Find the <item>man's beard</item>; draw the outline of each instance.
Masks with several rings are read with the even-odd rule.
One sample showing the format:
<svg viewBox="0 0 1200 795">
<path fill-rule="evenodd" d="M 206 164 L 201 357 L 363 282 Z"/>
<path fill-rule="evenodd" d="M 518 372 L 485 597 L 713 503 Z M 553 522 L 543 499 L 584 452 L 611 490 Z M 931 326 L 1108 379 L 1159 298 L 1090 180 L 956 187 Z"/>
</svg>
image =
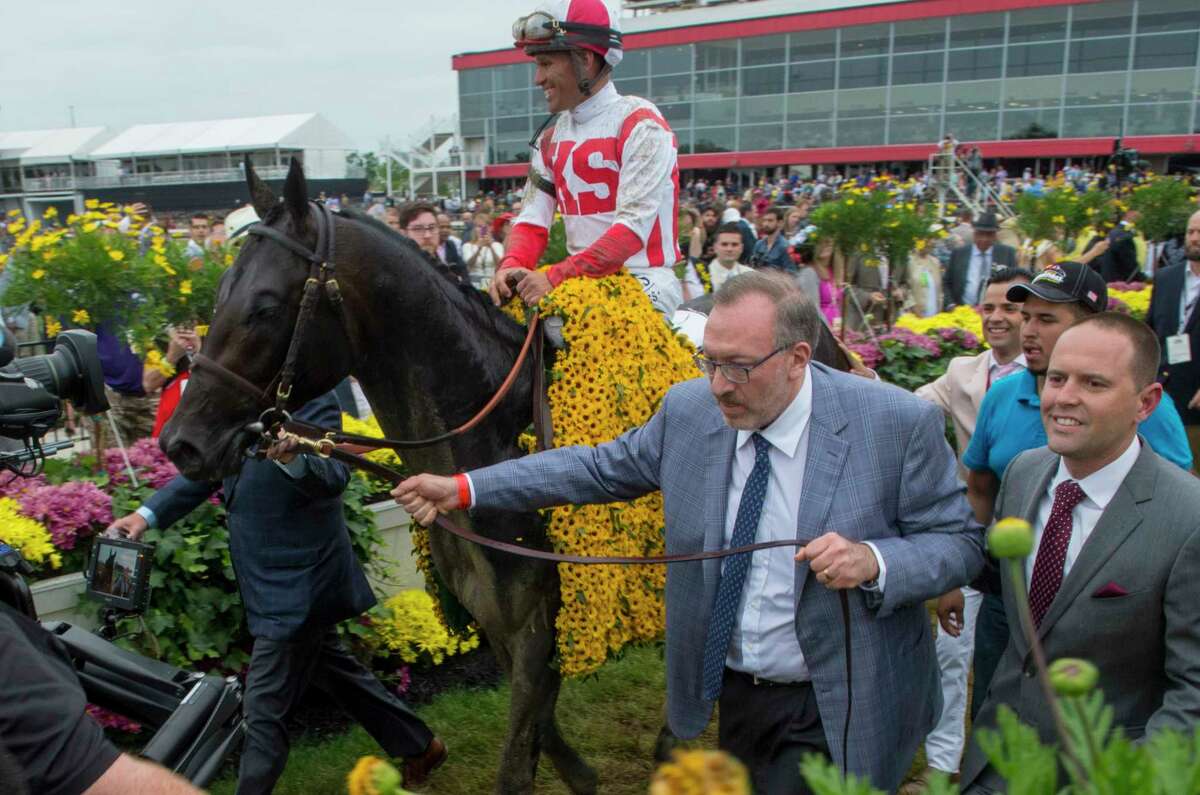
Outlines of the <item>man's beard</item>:
<svg viewBox="0 0 1200 795">
<path fill-rule="evenodd" d="M 1186 259 L 1192 262 L 1200 262 L 1200 246 L 1185 246 L 1185 255 Z"/>
</svg>

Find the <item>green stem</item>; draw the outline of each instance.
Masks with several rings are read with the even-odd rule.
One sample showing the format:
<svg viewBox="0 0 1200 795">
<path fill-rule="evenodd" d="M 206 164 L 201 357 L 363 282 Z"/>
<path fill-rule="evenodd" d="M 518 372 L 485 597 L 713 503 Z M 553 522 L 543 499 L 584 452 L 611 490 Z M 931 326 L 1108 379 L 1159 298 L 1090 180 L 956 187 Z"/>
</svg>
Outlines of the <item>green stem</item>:
<svg viewBox="0 0 1200 795">
<path fill-rule="evenodd" d="M 1073 768 L 1081 784 L 1086 785 L 1088 777 L 1087 771 L 1076 754 L 1072 740 L 1065 726 L 1060 705 L 1049 677 L 1048 667 L 1032 615 L 1024 582 L 1024 561 L 1019 558 L 1009 558 L 1008 563 L 1019 619 L 1033 655 L 1038 679 L 1051 712 L 1053 723 L 1061 745 L 1068 768 Z"/>
<path fill-rule="evenodd" d="M 1065 703 L 1073 710 L 1078 725 L 1082 727 L 1090 762 L 1090 767 L 1094 771 L 1100 766 L 1101 762 L 1100 750 L 1093 732 L 1093 727 L 1090 721 L 1086 719 L 1086 715 L 1081 706 L 1081 697 L 1077 696 L 1065 699 Z"/>
</svg>

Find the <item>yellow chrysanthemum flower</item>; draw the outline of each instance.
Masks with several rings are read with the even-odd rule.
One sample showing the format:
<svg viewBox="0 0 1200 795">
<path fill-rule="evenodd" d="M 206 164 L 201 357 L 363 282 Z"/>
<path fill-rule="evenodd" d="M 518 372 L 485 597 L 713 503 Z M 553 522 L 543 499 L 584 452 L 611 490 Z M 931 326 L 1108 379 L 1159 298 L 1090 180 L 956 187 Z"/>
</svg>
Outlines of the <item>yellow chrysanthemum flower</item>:
<svg viewBox="0 0 1200 795">
<path fill-rule="evenodd" d="M 180 283 L 179 288 L 179 293 L 182 295 L 192 295 L 192 282 L 189 280 L 185 280 Z"/>
<path fill-rule="evenodd" d="M 115 261 L 121 261 L 125 259 L 125 252 L 119 249 L 110 249 L 108 252 L 108 256 Z"/>
<path fill-rule="evenodd" d="M 55 338 L 62 330 L 62 324 L 56 319 L 52 317 L 48 317 L 46 320 L 46 333 L 48 338 Z"/>
<path fill-rule="evenodd" d="M 37 521 L 23 515 L 19 511 L 20 506 L 13 498 L 0 498 L 0 528 L 2 528 L 4 541 L 19 551 L 24 559 L 36 567 L 46 565 L 55 569 L 61 567 L 61 555 L 53 545 L 49 531 Z"/>
<path fill-rule="evenodd" d="M 34 270 L 30 273 L 30 277 L 35 280 L 41 280 L 46 274 L 46 270 L 38 268 Z"/>
<path fill-rule="evenodd" d="M 72 322 L 82 325 L 89 323 L 91 319 L 90 315 L 86 309 L 76 309 L 72 315 Z"/>
</svg>

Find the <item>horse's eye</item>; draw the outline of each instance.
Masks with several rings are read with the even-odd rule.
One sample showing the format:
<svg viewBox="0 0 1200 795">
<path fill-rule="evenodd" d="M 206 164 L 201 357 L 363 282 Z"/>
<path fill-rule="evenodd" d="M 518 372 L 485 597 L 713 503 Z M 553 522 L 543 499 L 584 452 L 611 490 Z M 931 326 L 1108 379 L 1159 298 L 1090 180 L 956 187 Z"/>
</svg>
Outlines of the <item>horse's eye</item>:
<svg viewBox="0 0 1200 795">
<path fill-rule="evenodd" d="M 269 321 L 279 316 L 280 312 L 280 307 L 275 305 L 269 305 L 256 308 L 251 314 L 250 319 L 253 321 Z"/>
</svg>

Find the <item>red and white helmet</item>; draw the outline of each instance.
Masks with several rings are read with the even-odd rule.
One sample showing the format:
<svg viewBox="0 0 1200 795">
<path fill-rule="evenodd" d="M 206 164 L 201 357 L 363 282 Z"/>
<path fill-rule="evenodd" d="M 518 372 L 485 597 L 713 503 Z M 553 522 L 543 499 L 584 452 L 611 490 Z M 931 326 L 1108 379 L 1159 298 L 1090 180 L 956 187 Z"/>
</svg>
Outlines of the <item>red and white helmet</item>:
<svg viewBox="0 0 1200 795">
<path fill-rule="evenodd" d="M 512 29 L 515 47 L 524 49 L 527 55 L 583 49 L 591 50 L 601 56 L 610 68 L 615 67 L 623 57 L 622 40 L 617 14 L 601 0 L 545 0 L 539 4 L 534 12 L 518 19 Z"/>
</svg>

